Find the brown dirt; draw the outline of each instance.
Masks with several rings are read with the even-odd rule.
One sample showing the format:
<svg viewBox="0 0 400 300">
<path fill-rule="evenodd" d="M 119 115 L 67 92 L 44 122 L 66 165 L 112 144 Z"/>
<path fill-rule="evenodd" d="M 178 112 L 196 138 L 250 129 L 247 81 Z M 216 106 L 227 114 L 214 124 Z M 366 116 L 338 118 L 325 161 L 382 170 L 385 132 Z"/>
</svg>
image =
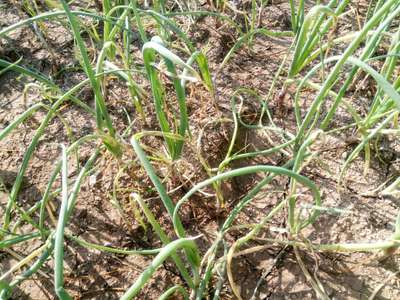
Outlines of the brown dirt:
<svg viewBox="0 0 400 300">
<path fill-rule="evenodd" d="M 304 232 L 304 237 L 316 243 L 384 240 L 392 234 L 395 217 L 399 208 L 399 200 L 364 194 L 377 187 L 399 170 L 390 167 L 400 156 L 399 141 L 386 141 L 393 153 L 385 164 L 375 157 L 367 175 L 363 176 L 363 161 L 362 156 L 354 162 L 346 176 L 346 186 L 338 192 L 337 185 L 338 175 L 345 158 L 355 146 L 346 142 L 350 131 L 342 135 L 331 135 L 314 147 L 320 152 L 319 161 L 313 160 L 301 173 L 313 180 L 321 190 L 325 206 L 339 208 L 346 212 L 340 215 L 323 214 L 313 226 Z M 122 160 L 118 160 L 103 152 L 94 172 L 83 185 L 72 222 L 68 227 L 76 235 L 93 243 L 133 249 L 160 247 L 160 243 L 149 227 L 145 231 L 135 219 L 129 203 L 129 192 L 136 191 L 150 199 L 148 203 L 163 227 L 173 236 L 169 219 L 148 178 L 135 159 L 133 150 L 127 150 Z M 211 120 L 223 116 L 231 119 L 230 97 L 238 87 L 254 88 L 261 96 L 267 96 L 272 79 L 291 42 L 290 38 L 272 38 L 257 36 L 251 51 L 243 46 L 216 77 L 218 112 L 205 91 L 198 88 L 190 89 L 189 106 L 194 145 L 185 149 L 185 159 L 160 171 L 161 175 L 172 174 L 165 184 L 169 191 L 182 186 L 171 194 L 174 201 L 180 198 L 193 184 L 205 179 L 206 175 L 196 157 L 191 154 L 200 130 Z M 151 257 L 113 255 L 85 248 L 67 240 L 66 261 L 66 288 L 77 299 L 116 299 L 128 288 L 151 261 Z M 251 299 L 257 285 L 258 291 L 253 299 L 315 299 L 316 295 L 301 271 L 291 248 L 271 244 L 269 248 L 233 259 L 236 284 L 241 285 L 243 299 Z M 400 260 L 397 255 L 380 262 L 370 254 L 346 254 L 299 252 L 311 273 L 315 272 L 331 299 L 368 299 L 376 287 L 399 269 Z M 46 21 L 46 39 L 51 50 L 45 48 L 30 26 L 17 31 L 0 44 L 0 58 L 11 60 L 24 56 L 23 64 L 33 67 L 46 74 L 53 74 L 63 68 L 79 66 L 73 57 L 73 38 L 60 24 Z M 60 118 L 55 118 L 47 128 L 30 163 L 18 201 L 21 206 L 28 207 L 40 200 L 59 154 L 59 144 L 71 142 Z M 217 211 L 214 199 L 197 193 L 182 210 L 183 223 L 191 235 L 204 234 L 199 243 L 202 252 L 206 250 L 214 238 L 213 234 L 226 213 Z M 8 190 L 12 186 L 23 156 L 44 113 L 39 111 L 34 118 L 20 126 L 6 139 L 0 143 L 0 176 Z M 207 48 L 211 69 L 213 74 L 236 39 L 235 31 L 210 17 L 200 19 L 192 28 L 196 48 Z M 24 111 L 28 106 L 42 99 L 37 89 L 29 91 L 26 104 L 23 100 L 23 89 L 28 80 L 8 71 L 0 77 L 0 126 L 4 127 Z M 288 187 L 288 179 L 278 177 L 248 206 L 241 212 L 238 220 L 248 223 L 257 223 L 284 195 Z M 13 294 L 13 299 L 55 299 L 50 260 L 41 273 L 24 282 Z M 223 159 L 231 133 L 232 123 L 211 125 L 202 142 L 202 152 L 212 166 Z M 128 125 L 123 106 L 132 117 L 134 111 L 124 86 L 115 79 L 109 82 L 108 104 L 115 124 L 121 130 Z M 141 299 L 155 299 L 167 288 L 181 280 L 173 264 L 167 261 L 137 297 Z M 94 131 L 94 118 L 75 105 L 67 104 L 62 111 L 62 116 L 69 126 L 75 139 Z M 287 3 L 275 3 L 267 6 L 261 18 L 261 25 L 274 30 L 288 30 L 289 9 Z M 223 188 L 229 210 L 257 181 L 255 176 L 228 181 Z M 282 106 L 275 96 L 270 108 L 277 124 L 293 132 L 295 121 L 290 107 L 291 97 L 289 93 Z M 236 148 L 258 149 L 268 147 L 262 131 L 241 129 Z M 0 28 L 28 17 L 14 2 L 0 0 Z M 272 226 L 246 247 L 270 244 L 264 238 L 287 236 L 278 230 L 287 224 L 282 213 L 271 221 Z M 399 278 L 395 276 L 386 282 L 376 299 L 400 299 Z M 56 77 L 56 82 L 66 90 L 84 78 L 83 74 L 70 69 Z M 233 167 L 259 163 L 281 165 L 285 158 L 279 155 L 236 163 Z M 113 181 L 119 170 L 125 166 L 125 170 L 119 179 L 120 189 L 116 197 L 123 208 L 119 210 L 112 202 Z M 0 269 L 2 274 L 17 261 L 8 253 L 0 250 Z M 83 164 L 94 149 L 94 142 L 81 146 L 79 163 Z M 156 120 L 149 117 L 147 125 L 137 122 L 133 130 L 157 129 Z M 23 256 L 35 249 L 39 244 L 13 248 L 16 253 Z M 94 105 L 90 89 L 86 89 L 78 96 L 90 105 Z M 160 149 L 160 138 L 144 139 L 147 145 Z M 231 242 L 243 235 L 244 231 L 232 231 L 227 239 Z M 6 193 L 0 194 L 0 216 L 4 212 Z M 225 284 L 222 299 L 232 299 L 230 288 Z M 74 161 L 71 165 L 71 179 L 76 176 L 78 163 Z M 338 119 L 342 125 L 347 117 L 343 111 Z M 150 102 L 145 106 L 149 116 L 153 109 Z M 137 42 L 133 47 L 134 56 L 139 57 Z M 353 30 L 358 24 L 349 24 L 345 30 Z M 251 116 L 257 109 L 248 104 Z M 309 201 L 306 194 L 301 200 Z M 303 101 L 306 106 L 311 97 Z M 58 198 L 53 203 L 58 206 Z"/>
</svg>

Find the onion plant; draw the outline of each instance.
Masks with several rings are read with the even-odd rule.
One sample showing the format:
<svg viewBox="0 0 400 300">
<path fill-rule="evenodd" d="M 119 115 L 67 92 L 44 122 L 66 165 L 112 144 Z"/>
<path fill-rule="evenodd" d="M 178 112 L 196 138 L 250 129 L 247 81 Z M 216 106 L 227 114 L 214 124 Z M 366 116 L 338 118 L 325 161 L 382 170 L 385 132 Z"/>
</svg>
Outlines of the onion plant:
<svg viewBox="0 0 400 300">
<path fill-rule="evenodd" d="M 400 245 L 400 212 L 396 219 L 393 233 L 381 241 L 330 243 L 321 244 L 305 239 L 303 229 L 312 231 L 321 214 L 337 209 L 326 207 L 320 188 L 307 174 L 306 166 L 320 157 L 314 146 L 328 135 L 354 128 L 359 141 L 343 160 L 337 179 L 338 187 L 346 184 L 346 171 L 364 149 L 366 172 L 382 136 L 399 137 L 400 93 L 400 77 L 397 71 L 400 47 L 400 28 L 396 22 L 400 14 L 399 0 L 378 1 L 370 7 L 360 28 L 338 37 L 335 30 L 351 12 L 349 0 L 331 0 L 324 5 L 315 5 L 308 10 L 305 1 L 290 1 L 292 31 L 279 31 L 256 27 L 257 15 L 261 16 L 266 1 L 251 1 L 251 12 L 237 11 L 229 1 L 211 1 L 210 6 L 220 11 L 197 10 L 198 4 L 176 1 L 174 8 L 164 0 L 154 1 L 152 6 L 144 7 L 136 0 L 123 1 L 101 0 L 102 12 L 69 9 L 73 1 L 44 1 L 53 11 L 40 13 L 37 2 L 23 2 L 32 16 L 0 30 L 0 39 L 24 26 L 39 22 L 44 29 L 47 21 L 65 19 L 79 53 L 76 58 L 88 78 L 65 91 L 52 77 L 26 66 L 22 57 L 13 62 L 0 58 L 0 75 L 12 71 L 35 80 L 26 85 L 24 94 L 36 87 L 44 100 L 30 106 L 0 131 L 0 141 L 5 141 L 23 123 L 40 111 L 44 113 L 23 156 L 17 175 L 8 195 L 0 230 L 0 251 L 30 243 L 38 243 L 38 247 L 0 274 L 0 299 L 9 299 L 22 282 L 41 272 L 51 259 L 54 266 L 54 294 L 60 299 L 71 299 L 75 296 L 65 280 L 65 240 L 72 248 L 77 246 L 112 254 L 153 256 L 151 262 L 120 296 L 122 300 L 140 297 L 143 288 L 167 259 L 174 264 L 181 280 L 160 293 L 160 300 L 170 299 L 179 295 L 184 299 L 221 299 L 221 292 L 228 283 L 235 298 L 243 298 L 233 267 L 233 261 L 243 255 L 260 251 L 277 244 L 293 248 L 296 259 L 307 280 L 320 298 L 326 298 L 322 284 L 307 268 L 298 250 L 342 252 L 381 252 L 385 257 L 392 255 Z M 141 191 L 129 189 L 130 204 L 134 206 L 134 216 L 143 228 L 152 228 L 161 246 L 148 249 L 127 249 L 93 243 L 76 236 L 70 226 L 77 202 L 86 200 L 79 196 L 86 179 L 102 159 L 107 160 L 112 157 L 120 168 L 114 179 L 113 199 L 117 199 L 118 181 L 129 165 L 135 164 L 135 172 L 142 167 L 154 187 L 155 199 L 163 205 L 172 227 L 171 233 L 164 228 Z M 266 97 L 254 89 L 238 86 L 231 94 L 231 113 L 211 118 L 200 128 L 192 121 L 187 101 L 187 88 L 205 93 L 210 104 L 219 105 L 217 79 L 239 48 L 253 45 L 259 36 L 290 39 L 292 43 L 275 76 Z M 42 197 L 26 209 L 17 200 L 33 156 L 51 121 L 58 118 L 68 131 L 61 108 L 67 103 L 80 107 L 88 118 L 96 120 L 94 131 L 77 139 L 68 138 L 60 159 L 55 161 Z M 186 29 L 196 25 L 199 16 L 215 18 L 232 28 L 237 40 L 216 65 L 210 70 L 206 49 L 196 49 Z M 182 208 L 198 194 L 216 196 L 218 212 L 223 212 L 217 229 L 205 243 L 200 236 L 193 237 L 183 221 Z M 170 169 L 185 160 L 184 147 L 197 148 L 193 156 L 205 170 L 205 178 L 199 179 L 179 195 L 170 193 L 167 188 L 170 178 L 158 170 L 165 162 Z M 206 126 L 228 122 L 233 125 L 226 151 L 214 168 L 202 154 L 202 143 L 206 137 Z M 124 82 L 135 109 L 132 114 L 123 106 L 129 124 L 121 129 L 107 103 L 108 75 Z M 277 176 L 287 178 L 286 193 L 279 194 L 277 202 L 260 216 L 258 224 L 245 224 L 240 216 L 255 200 L 260 193 L 268 199 L 273 181 Z M 271 106 L 271 95 L 290 91 L 293 85 L 293 126 L 280 125 Z M 252 174 L 257 180 L 251 188 L 235 202 L 224 199 L 221 187 L 227 180 Z M 361 75 L 370 78 L 377 89 L 362 112 L 352 100 L 357 93 L 349 89 L 360 81 Z M 285 237 L 279 238 L 265 237 L 266 244 L 254 246 L 250 244 L 276 218 L 286 218 Z M 240 128 L 261 134 L 270 146 L 264 149 L 237 148 Z M 241 114 L 245 96 L 260 105 L 257 123 L 247 124 Z M 84 145 L 90 147 L 88 159 L 78 167 L 75 176 L 68 177 L 68 162 Z M 145 126 L 150 96 L 152 97 L 159 128 L 136 132 L 135 121 Z M 159 158 L 143 137 L 163 137 L 169 158 L 175 162 Z M 400 180 L 395 176 L 376 189 L 383 196 L 399 196 Z M 94 107 L 79 98 L 79 93 L 88 84 L 94 92 Z M 353 120 L 336 128 L 335 122 L 339 107 L 343 107 Z M 132 34 L 138 32 L 141 56 L 133 58 Z M 282 162 L 266 164 L 256 160 L 280 153 Z M 301 105 L 306 87 L 314 94 L 309 105 Z M 230 10 L 244 16 L 245 28 L 229 15 Z M 92 50 L 83 37 L 81 31 L 91 32 Z M 228 234 L 237 228 L 244 232 L 238 239 Z M 99 24 L 87 26 L 81 19 L 103 21 Z M 115 201 L 122 216 L 125 208 L 123 201 Z M 246 166 L 236 168 L 233 162 L 240 160 Z M 55 218 L 49 206 L 57 207 Z M 205 193 L 203 189 L 212 187 L 214 191 Z M 188 19 L 188 26 L 184 28 L 182 21 Z M 205 201 L 203 197 L 196 197 L 196 201 Z M 55 188 L 59 178 L 62 186 Z M 107 149 L 114 155 L 107 157 Z"/>
<path fill-rule="evenodd" d="M 184 139 L 189 128 L 189 124 L 185 91 L 185 84 L 186 80 L 195 81 L 199 76 L 190 64 L 193 60 L 192 58 L 189 63 L 185 63 L 181 58 L 169 50 L 165 47 L 161 38 L 156 36 L 150 41 L 144 44 L 142 50 L 144 63 L 151 85 L 155 108 L 156 113 L 162 132 L 166 134 L 165 139 L 166 144 L 169 154 L 173 160 L 178 159 L 181 155 L 183 144 L 183 140 L 177 140 L 169 138 L 168 134 L 174 133 L 178 134 Z M 179 124 L 175 130 L 171 129 L 171 126 L 167 116 L 167 108 L 165 98 L 165 90 L 162 84 L 161 79 L 154 65 L 155 63 L 156 54 L 159 54 L 162 58 L 169 76 L 171 76 L 178 103 L 179 115 L 179 121 L 174 118 L 171 123 L 174 124 Z M 200 67 L 203 69 L 203 75 L 209 73 L 204 71 L 206 66 L 201 59 Z M 180 76 L 177 71 L 177 66 L 182 67 L 183 71 Z M 186 75 L 188 71 L 192 72 L 191 76 Z M 195 55 L 201 58 L 196 52 Z M 208 77 L 206 80 L 210 80 Z"/>
</svg>

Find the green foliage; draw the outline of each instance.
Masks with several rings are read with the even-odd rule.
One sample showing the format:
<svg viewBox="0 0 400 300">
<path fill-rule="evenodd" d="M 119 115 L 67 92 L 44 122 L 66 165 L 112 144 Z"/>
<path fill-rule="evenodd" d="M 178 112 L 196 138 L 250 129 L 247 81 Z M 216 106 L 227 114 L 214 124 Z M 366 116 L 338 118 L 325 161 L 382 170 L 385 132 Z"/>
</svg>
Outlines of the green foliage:
<svg viewBox="0 0 400 300">
<path fill-rule="evenodd" d="M 24 243 L 40 242 L 41 246 L 14 266 L 22 271 L 8 282 L 0 276 L 0 299 L 10 298 L 14 289 L 38 272 L 49 259 L 54 259 L 55 294 L 61 299 L 72 299 L 64 282 L 64 244 L 66 239 L 79 246 L 109 253 L 128 255 L 153 255 L 153 260 L 120 299 L 131 299 L 137 296 L 159 267 L 168 259 L 177 267 L 182 282 L 166 290 L 158 299 L 165 300 L 179 294 L 185 299 L 211 298 L 209 284 L 216 282 L 214 299 L 218 299 L 227 275 L 233 293 L 240 299 L 240 290 L 236 285 L 231 267 L 235 254 L 257 236 L 278 214 L 287 218 L 287 240 L 266 240 L 293 247 L 298 261 L 311 285 L 322 299 L 326 296 L 317 281 L 305 271 L 297 250 L 347 252 L 380 250 L 390 256 L 400 245 L 400 212 L 392 235 L 382 242 L 316 244 L 303 240 L 302 230 L 316 222 L 320 214 L 335 210 L 325 207 L 319 187 L 302 173 L 304 167 L 320 154 L 312 147 L 329 134 L 353 127 L 360 140 L 341 165 L 338 183 L 344 184 L 347 169 L 364 150 L 366 171 L 370 162 L 374 146 L 384 134 L 398 139 L 400 103 L 400 77 L 397 71 L 400 46 L 400 27 L 394 32 L 394 25 L 400 14 L 399 0 L 379 1 L 369 8 L 365 23 L 356 31 L 337 37 L 336 28 L 349 13 L 349 0 L 332 0 L 325 5 L 316 5 L 307 11 L 304 1 L 290 1 L 292 31 L 277 31 L 257 27 L 257 16 L 266 5 L 266 1 L 251 0 L 250 12 L 239 11 L 226 1 L 210 1 L 213 11 L 197 11 L 197 4 L 176 1 L 177 9 L 172 9 L 166 1 L 154 1 L 152 7 L 142 8 L 142 2 L 102 0 L 103 12 L 70 9 L 74 1 L 44 1 L 53 11 L 40 13 L 36 1 L 24 1 L 25 9 L 32 16 L 0 30 L 0 39 L 24 26 L 67 17 L 66 27 L 73 36 L 78 51 L 76 59 L 88 78 L 68 90 L 63 90 L 53 78 L 26 66 L 22 58 L 12 62 L 0 58 L 0 76 L 11 71 L 36 81 L 28 87 L 37 87 L 45 99 L 32 105 L 0 131 L 0 140 L 6 140 L 21 125 L 40 111 L 44 114 L 25 152 L 14 183 L 9 192 L 0 232 L 0 249 L 8 249 Z M 187 92 L 189 88 L 203 93 L 208 103 L 218 106 L 218 92 L 214 79 L 221 73 L 241 47 L 251 47 L 260 35 L 272 38 L 285 38 L 293 43 L 279 68 L 266 98 L 253 88 L 237 87 L 231 94 L 232 119 L 222 115 L 206 124 L 231 123 L 233 127 L 226 153 L 213 169 L 197 150 L 196 157 L 204 167 L 208 178 L 196 183 L 181 197 L 172 197 L 167 189 L 168 173 L 160 172 L 159 168 L 173 170 L 185 159 L 183 150 L 193 148 L 193 137 L 197 137 L 200 149 L 204 129 L 192 133 L 190 115 Z M 156 194 L 169 216 L 174 232 L 167 232 L 139 191 L 129 191 L 138 222 L 146 229 L 146 220 L 160 241 L 160 249 L 124 249 L 91 243 L 73 235 L 68 229 L 83 182 L 95 169 L 100 158 L 135 167 L 135 172 L 142 168 L 153 184 L 142 189 L 143 193 Z M 68 147 L 63 147 L 61 159 L 55 162 L 42 198 L 26 210 L 19 202 L 18 198 L 22 183 L 37 148 L 53 119 L 62 117 L 64 104 L 79 105 L 97 124 L 93 132 L 70 142 Z M 226 210 L 224 219 L 204 254 L 196 238 L 190 237 L 183 221 L 181 208 L 207 187 L 214 188 L 218 210 Z M 197 51 L 187 33 L 200 17 L 215 18 L 233 29 L 236 41 L 217 65 L 210 65 L 206 47 Z M 278 176 L 288 178 L 288 192 L 255 224 L 241 224 L 237 216 L 264 190 Z M 110 105 L 107 101 L 110 76 L 124 82 L 134 109 L 132 113 L 124 107 L 116 107 L 125 111 L 129 125 L 122 129 L 114 125 Z M 289 130 L 274 123 L 274 116 L 269 108 L 271 97 L 280 85 L 284 97 L 291 84 L 296 90 L 292 103 L 296 124 Z M 220 186 L 232 178 L 255 174 L 259 180 L 233 207 L 225 206 Z M 352 94 L 350 87 L 359 82 L 360 74 L 372 79 L 377 90 L 371 97 L 370 106 L 360 111 L 347 96 Z M 238 149 L 240 127 L 262 133 L 271 146 L 265 149 Z M 93 149 L 83 165 L 78 164 L 76 175 L 68 179 L 68 163 L 84 144 L 91 143 Z M 236 168 L 232 162 L 264 157 L 282 153 L 283 164 L 279 165 L 254 164 Z M 256 123 L 248 125 L 242 115 L 242 108 L 247 96 L 261 106 Z M 162 156 L 162 150 L 149 148 L 141 139 L 150 136 L 163 137 L 168 157 Z M 135 128 L 145 128 L 151 108 L 151 97 L 160 131 L 142 131 L 131 133 Z M 381 187 L 381 195 L 398 196 L 400 187 L 399 178 L 393 178 Z M 332 129 L 339 107 L 343 107 L 351 116 L 354 122 Z M 45 208 L 61 194 L 60 205 L 54 225 Z M 79 99 L 79 92 L 88 84 L 94 93 L 94 106 Z M 233 228 L 250 229 L 243 236 L 232 242 L 224 235 Z M 305 86 L 315 93 L 308 106 L 300 105 Z M 133 34 L 138 36 L 142 55 L 136 58 L 133 54 Z M 308 195 L 313 202 L 304 210 L 303 195 Z M 244 24 L 239 24 L 231 13 L 244 16 Z M 33 229 L 31 233 L 22 233 L 21 227 L 27 224 Z M 61 188 L 54 188 L 61 171 Z M 330 54 L 337 45 L 341 46 L 334 56 Z M 271 133 L 279 138 L 272 142 Z M 85 39 L 83 32 L 92 32 Z M 135 122 L 141 122 L 141 126 L 133 126 Z M 117 191 L 112 196 L 117 200 Z"/>
</svg>

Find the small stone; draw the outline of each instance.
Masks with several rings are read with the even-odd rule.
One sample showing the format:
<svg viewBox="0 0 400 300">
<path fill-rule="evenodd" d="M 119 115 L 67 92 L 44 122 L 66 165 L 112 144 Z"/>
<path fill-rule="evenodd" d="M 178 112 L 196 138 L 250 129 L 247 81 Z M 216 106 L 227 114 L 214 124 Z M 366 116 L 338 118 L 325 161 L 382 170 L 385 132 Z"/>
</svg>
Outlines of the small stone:
<svg viewBox="0 0 400 300">
<path fill-rule="evenodd" d="M 90 186 L 94 186 L 96 184 L 97 180 L 97 176 L 95 175 L 91 175 L 89 178 L 89 184 Z"/>
</svg>

